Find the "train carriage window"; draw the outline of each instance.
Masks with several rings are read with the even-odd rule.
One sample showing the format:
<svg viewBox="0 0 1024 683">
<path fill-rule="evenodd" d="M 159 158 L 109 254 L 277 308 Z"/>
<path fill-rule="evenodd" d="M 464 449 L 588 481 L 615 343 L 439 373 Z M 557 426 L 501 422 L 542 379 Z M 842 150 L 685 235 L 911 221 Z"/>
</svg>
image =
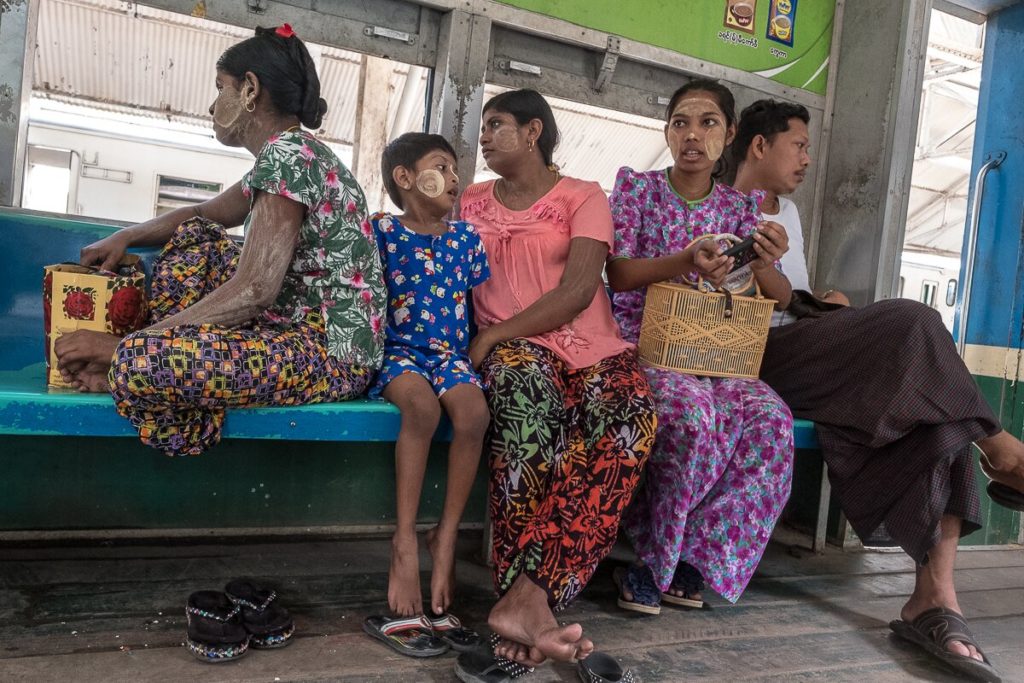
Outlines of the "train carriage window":
<svg viewBox="0 0 1024 683">
<path fill-rule="evenodd" d="M 94 218 L 138 222 L 185 204 L 197 202 L 239 181 L 252 166 L 253 156 L 243 149 L 223 147 L 214 137 L 208 109 L 215 96 L 214 69 L 218 57 L 230 46 L 253 35 L 252 24 L 270 25 L 270 19 L 239 26 L 120 0 L 40 0 L 28 122 L 28 141 L 30 148 L 60 148 L 71 155 L 71 163 L 26 165 L 26 206 L 64 213 L 70 211 Z M 389 10 L 387 25 L 417 31 L 417 39 L 394 47 L 386 39 L 356 34 L 351 45 L 331 45 L 305 40 L 321 78 L 321 96 L 328 102 L 328 112 L 317 134 L 364 185 L 370 211 L 383 208 L 383 184 L 379 182 L 379 153 L 388 139 L 408 130 L 425 130 L 428 86 L 434 61 L 440 12 L 408 3 Z M 376 4 L 339 3 L 337 7 L 316 11 L 320 40 L 335 34 L 330 28 L 355 19 L 342 13 L 360 13 L 366 24 L 385 23 Z M 393 58 L 364 54 L 354 49 L 396 54 Z M 357 149 L 367 149 L 361 169 L 357 169 Z"/>
<path fill-rule="evenodd" d="M 36 145 L 29 145 L 26 157 L 26 169 L 22 201 L 21 205 L 25 208 L 56 213 L 64 213 L 71 210 L 72 154 L 70 150 L 53 148 Z"/>
<path fill-rule="evenodd" d="M 947 287 L 945 299 L 946 306 L 953 306 L 956 304 L 957 290 L 957 279 L 950 279 L 947 284 Z"/>
<path fill-rule="evenodd" d="M 936 295 L 938 287 L 938 282 L 925 280 L 922 284 L 921 296 L 920 301 L 925 304 L 931 307 L 935 307 Z"/>
<path fill-rule="evenodd" d="M 643 171 L 669 167 L 672 163 L 671 154 L 666 145 L 663 131 L 665 123 L 660 120 L 563 99 L 543 93 L 552 108 L 560 135 L 560 142 L 554 153 L 554 161 L 564 175 L 597 182 L 607 194 L 613 190 L 616 175 L 620 167 L 627 166 Z M 485 164 L 481 155 L 475 177 L 477 182 L 497 177 Z M 510 88 L 489 84 L 485 88 L 485 101 Z"/>
<path fill-rule="evenodd" d="M 222 183 L 191 180 L 162 175 L 158 175 L 155 215 L 158 216 L 178 208 L 198 204 L 213 198 L 221 192 L 223 188 Z"/>
</svg>

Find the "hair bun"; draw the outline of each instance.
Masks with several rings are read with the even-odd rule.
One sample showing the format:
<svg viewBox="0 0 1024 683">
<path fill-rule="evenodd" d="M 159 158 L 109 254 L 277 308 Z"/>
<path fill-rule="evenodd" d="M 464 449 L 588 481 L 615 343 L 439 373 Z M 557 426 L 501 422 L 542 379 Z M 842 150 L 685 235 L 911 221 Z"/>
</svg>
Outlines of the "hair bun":
<svg viewBox="0 0 1024 683">
<path fill-rule="evenodd" d="M 306 103 L 300 115 L 300 121 L 307 129 L 316 130 L 320 128 L 323 118 L 328 109 L 327 102 L 322 98 L 317 97 L 315 103 L 311 101 Z"/>
</svg>

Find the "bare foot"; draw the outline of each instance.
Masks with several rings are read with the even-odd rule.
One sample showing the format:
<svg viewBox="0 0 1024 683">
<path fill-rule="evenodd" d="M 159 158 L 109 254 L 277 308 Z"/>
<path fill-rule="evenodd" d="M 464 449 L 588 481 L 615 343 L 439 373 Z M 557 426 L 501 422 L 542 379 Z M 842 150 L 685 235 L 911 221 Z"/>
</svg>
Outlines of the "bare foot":
<svg viewBox="0 0 1024 683">
<path fill-rule="evenodd" d="M 505 658 L 530 667 L 536 667 L 541 665 L 547 658 L 535 648 L 531 648 L 520 643 L 503 638 L 495 648 L 495 654 Z"/>
<path fill-rule="evenodd" d="M 594 650 L 594 644 L 583 636 L 582 626 L 575 623 L 560 627 L 548 605 L 545 591 L 521 574 L 511 588 L 497 603 L 488 617 L 488 626 L 496 633 L 506 639 L 530 648 L 529 657 L 533 662 L 546 658 L 569 662 L 584 658 Z"/>
<path fill-rule="evenodd" d="M 962 616 L 962 612 L 956 600 L 934 601 L 921 600 L 912 595 L 910 600 L 905 604 L 901 611 L 901 620 L 909 624 L 923 612 L 934 607 L 945 607 Z M 973 645 L 959 641 L 950 641 L 946 647 L 949 652 L 982 661 L 983 657 Z"/>
<path fill-rule="evenodd" d="M 435 615 L 442 615 L 448 610 L 454 596 L 455 588 L 455 546 L 457 535 L 457 530 L 442 533 L 437 526 L 428 531 L 426 536 L 428 549 L 432 559 L 431 598 L 431 607 Z"/>
<path fill-rule="evenodd" d="M 97 369 L 92 365 L 90 365 L 75 375 L 72 380 L 73 385 L 81 392 L 86 393 L 110 393 L 110 386 L 108 376 L 110 367 Z"/>
<path fill-rule="evenodd" d="M 702 594 L 699 592 L 687 594 L 684 590 L 670 588 L 665 592 L 672 596 L 680 598 L 684 598 L 690 600 L 703 602 Z"/>
<path fill-rule="evenodd" d="M 418 546 L 415 534 L 400 537 L 397 533 L 392 539 L 392 553 L 389 573 L 388 594 L 388 606 L 395 615 L 406 617 L 422 614 L 422 598 L 420 588 Z"/>
<path fill-rule="evenodd" d="M 89 364 L 105 364 L 109 369 L 121 338 L 115 335 L 89 330 L 78 330 L 63 334 L 54 341 L 54 351 L 61 369 L 67 369 L 73 372 L 79 371 Z"/>
</svg>

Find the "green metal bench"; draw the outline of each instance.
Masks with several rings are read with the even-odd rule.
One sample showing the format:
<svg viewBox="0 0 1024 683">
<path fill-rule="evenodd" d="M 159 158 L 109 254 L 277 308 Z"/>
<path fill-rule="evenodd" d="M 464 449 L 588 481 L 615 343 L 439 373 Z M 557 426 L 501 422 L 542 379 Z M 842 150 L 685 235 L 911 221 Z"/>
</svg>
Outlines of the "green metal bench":
<svg viewBox="0 0 1024 683">
<path fill-rule="evenodd" d="M 45 265 L 74 259 L 82 247 L 118 229 L 114 226 L 14 209 L 0 209 L 0 271 L 4 280 L 0 295 L 0 435 L 11 437 L 41 437 L 138 438 L 130 423 L 115 412 L 111 396 L 46 389 L 41 294 L 42 270 Z M 289 407 L 232 409 L 227 412 L 223 436 L 229 440 L 276 440 L 292 442 L 393 442 L 401 425 L 398 409 L 384 401 L 357 400 L 348 402 Z M 814 449 L 818 445 L 813 424 L 798 419 L 794 428 L 797 449 Z M 824 476 L 818 518 L 815 548 L 823 546 L 828 505 L 828 481 Z M 438 440 L 448 439 L 449 429 L 443 425 L 438 434 Z M 152 250 L 142 255 L 152 258 Z"/>
</svg>

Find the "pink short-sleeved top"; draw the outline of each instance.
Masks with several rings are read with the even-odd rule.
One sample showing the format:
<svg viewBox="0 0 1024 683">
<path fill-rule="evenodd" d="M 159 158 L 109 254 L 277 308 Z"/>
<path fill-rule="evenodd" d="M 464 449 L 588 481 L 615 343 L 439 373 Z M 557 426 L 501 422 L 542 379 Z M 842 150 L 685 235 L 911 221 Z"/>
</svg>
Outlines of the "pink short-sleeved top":
<svg viewBox="0 0 1024 683">
<path fill-rule="evenodd" d="M 521 312 L 559 285 L 567 262 L 571 239 L 578 237 L 594 239 L 613 247 L 614 227 L 606 197 L 598 184 L 566 177 L 559 180 L 552 189 L 529 208 L 519 211 L 509 210 L 494 197 L 494 181 L 475 184 L 466 189 L 462 198 L 462 218 L 475 226 L 483 241 L 491 266 L 491 279 L 472 290 L 476 324 L 482 328 L 507 320 Z M 528 339 L 555 352 L 571 369 L 585 368 L 633 347 L 631 343 L 624 341 L 612 313 L 609 297 L 604 287 L 599 287 L 590 305 L 571 322 L 551 331 Z"/>
</svg>

